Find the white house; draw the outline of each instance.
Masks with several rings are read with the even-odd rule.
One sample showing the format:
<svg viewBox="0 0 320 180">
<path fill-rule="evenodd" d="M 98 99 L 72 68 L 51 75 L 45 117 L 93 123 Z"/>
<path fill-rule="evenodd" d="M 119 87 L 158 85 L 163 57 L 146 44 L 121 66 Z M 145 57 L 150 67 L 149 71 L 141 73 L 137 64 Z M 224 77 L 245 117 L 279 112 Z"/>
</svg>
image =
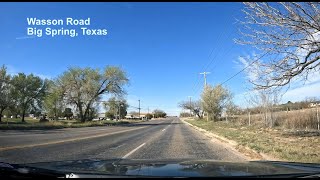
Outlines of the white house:
<svg viewBox="0 0 320 180">
<path fill-rule="evenodd" d="M 316 106 L 320 107 L 320 103 L 311 103 L 310 102 L 309 107 L 318 107 Z"/>
<path fill-rule="evenodd" d="M 105 118 L 105 113 L 98 113 L 98 119 L 100 120 L 104 120 Z"/>
<path fill-rule="evenodd" d="M 134 113 L 136 114 L 132 114 L 128 113 L 125 117 L 127 119 L 139 119 L 139 114 Z M 148 118 L 145 116 L 149 113 L 140 113 L 140 118 L 144 120 Z"/>
</svg>

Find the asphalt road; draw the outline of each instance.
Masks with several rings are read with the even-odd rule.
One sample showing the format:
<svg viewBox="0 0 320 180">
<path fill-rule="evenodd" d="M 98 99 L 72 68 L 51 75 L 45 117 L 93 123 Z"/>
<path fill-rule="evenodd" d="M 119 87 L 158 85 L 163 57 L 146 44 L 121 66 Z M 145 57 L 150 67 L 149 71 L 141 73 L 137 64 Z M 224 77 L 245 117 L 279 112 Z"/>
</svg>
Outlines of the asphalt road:
<svg viewBox="0 0 320 180">
<path fill-rule="evenodd" d="M 154 120 L 129 126 L 105 127 L 93 127 L 51 130 L 37 130 L 15 131 L 16 130 L 1 131 L 0 138 L 0 162 L 17 163 L 27 163 L 86 159 L 115 159 L 119 158 L 128 159 L 194 159 L 199 160 L 204 159 L 208 159 L 228 161 L 244 161 L 244 157 L 236 153 L 220 143 L 215 143 L 205 136 L 191 127 L 185 124 L 178 118 L 166 118 L 168 119 Z"/>
</svg>

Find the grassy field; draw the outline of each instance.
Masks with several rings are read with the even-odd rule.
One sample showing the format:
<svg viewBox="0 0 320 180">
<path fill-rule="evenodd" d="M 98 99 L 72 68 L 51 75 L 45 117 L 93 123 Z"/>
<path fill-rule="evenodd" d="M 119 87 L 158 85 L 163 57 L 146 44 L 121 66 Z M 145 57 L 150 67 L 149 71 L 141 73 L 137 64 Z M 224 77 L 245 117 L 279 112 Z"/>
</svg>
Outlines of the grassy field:
<svg viewBox="0 0 320 180">
<path fill-rule="evenodd" d="M 79 121 L 75 120 L 57 120 L 41 123 L 39 123 L 39 119 L 26 118 L 24 124 L 19 117 L 19 119 L 12 118 L 14 119 L 8 118 L 2 118 L 2 122 L 0 124 L 0 130 L 28 130 L 45 129 L 49 129 L 70 128 L 90 127 L 97 126 L 110 126 L 128 124 L 132 123 L 143 122 L 142 120 L 129 120 L 111 121 L 107 120 L 101 121 L 95 121 L 85 122 L 83 123 Z"/>
<path fill-rule="evenodd" d="M 285 129 L 296 129 L 303 130 L 301 129 L 317 130 L 318 128 L 318 123 L 320 126 L 320 121 L 317 120 L 320 119 L 319 115 L 317 113 L 317 108 L 306 108 L 308 109 L 294 110 L 290 111 L 286 112 L 286 111 L 273 112 L 272 114 L 274 125 L 275 127 Z M 251 121 L 251 125 L 255 126 L 256 127 L 261 127 L 265 126 L 264 114 L 252 114 L 250 119 Z M 228 118 L 239 125 L 247 125 L 249 121 L 249 117 L 248 114 L 244 114 L 246 115 L 235 115 L 234 118 Z M 269 119 L 271 115 L 269 112 L 267 115 Z"/>
<path fill-rule="evenodd" d="M 209 131 L 213 133 L 226 138 L 237 142 L 238 146 L 247 147 L 254 150 L 277 158 L 286 161 L 299 162 L 316 163 L 320 163 L 320 132 L 315 130 L 311 131 L 299 130 L 288 130 L 278 129 L 260 128 L 245 126 L 240 126 L 236 124 L 229 122 L 221 121 L 215 122 L 203 120 L 191 120 L 185 120 L 193 125 Z"/>
</svg>

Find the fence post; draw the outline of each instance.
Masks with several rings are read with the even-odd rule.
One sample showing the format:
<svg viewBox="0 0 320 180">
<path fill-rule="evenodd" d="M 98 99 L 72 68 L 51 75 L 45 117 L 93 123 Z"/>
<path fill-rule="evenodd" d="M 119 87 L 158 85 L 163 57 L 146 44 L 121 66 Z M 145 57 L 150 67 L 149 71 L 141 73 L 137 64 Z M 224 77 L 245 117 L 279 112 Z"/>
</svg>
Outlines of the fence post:
<svg viewBox="0 0 320 180">
<path fill-rule="evenodd" d="M 251 122 L 250 112 L 250 110 L 248 114 L 249 118 L 249 127 L 251 123 L 250 120 Z"/>
<path fill-rule="evenodd" d="M 317 129 L 320 130 L 320 124 L 319 126 L 320 122 L 319 118 L 319 114 L 318 105 L 317 107 L 317 120 L 318 124 L 317 125 Z"/>
</svg>

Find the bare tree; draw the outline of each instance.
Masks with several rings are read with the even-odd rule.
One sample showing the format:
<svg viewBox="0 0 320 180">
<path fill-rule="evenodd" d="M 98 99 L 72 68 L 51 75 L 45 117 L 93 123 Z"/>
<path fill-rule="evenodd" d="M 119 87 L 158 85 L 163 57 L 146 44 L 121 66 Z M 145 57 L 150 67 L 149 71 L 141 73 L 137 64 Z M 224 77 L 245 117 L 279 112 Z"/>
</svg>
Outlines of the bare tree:
<svg viewBox="0 0 320 180">
<path fill-rule="evenodd" d="M 263 54 L 260 58 L 251 61 L 250 65 L 256 63 L 259 71 L 258 80 L 252 81 L 256 89 L 264 89 L 272 87 L 280 87 L 288 84 L 297 78 L 302 77 L 307 80 L 310 73 L 318 73 L 320 68 L 320 9 L 320 2 L 288 2 L 270 3 L 264 2 L 260 3 L 254 2 L 247 2 L 243 11 L 246 16 L 246 21 L 239 21 L 243 28 L 239 31 L 243 35 L 241 39 L 236 40 L 237 43 L 251 45 L 259 50 Z M 262 60 L 262 56 L 266 60 Z"/>
<path fill-rule="evenodd" d="M 246 96 L 250 98 L 247 98 L 247 100 L 250 104 L 256 106 L 259 110 L 265 122 L 265 125 L 269 127 L 273 127 L 275 125 L 276 119 L 275 115 L 274 114 L 274 109 L 279 102 L 280 100 L 280 92 L 279 90 L 271 89 L 259 89 L 261 90 L 257 90 L 251 91 L 251 94 L 249 94 Z"/>
<path fill-rule="evenodd" d="M 201 102 L 199 101 L 184 101 L 180 102 L 178 106 L 181 108 L 185 109 L 186 110 L 190 110 L 201 119 L 203 118 L 203 113 L 204 113 L 201 106 Z"/>
<path fill-rule="evenodd" d="M 226 105 L 225 109 L 226 107 L 225 113 L 226 111 L 226 116 L 230 117 L 229 116 L 233 117 L 235 115 L 239 115 L 242 111 L 242 110 L 239 106 L 235 105 L 232 101 L 228 101 L 226 104 Z"/>
</svg>

